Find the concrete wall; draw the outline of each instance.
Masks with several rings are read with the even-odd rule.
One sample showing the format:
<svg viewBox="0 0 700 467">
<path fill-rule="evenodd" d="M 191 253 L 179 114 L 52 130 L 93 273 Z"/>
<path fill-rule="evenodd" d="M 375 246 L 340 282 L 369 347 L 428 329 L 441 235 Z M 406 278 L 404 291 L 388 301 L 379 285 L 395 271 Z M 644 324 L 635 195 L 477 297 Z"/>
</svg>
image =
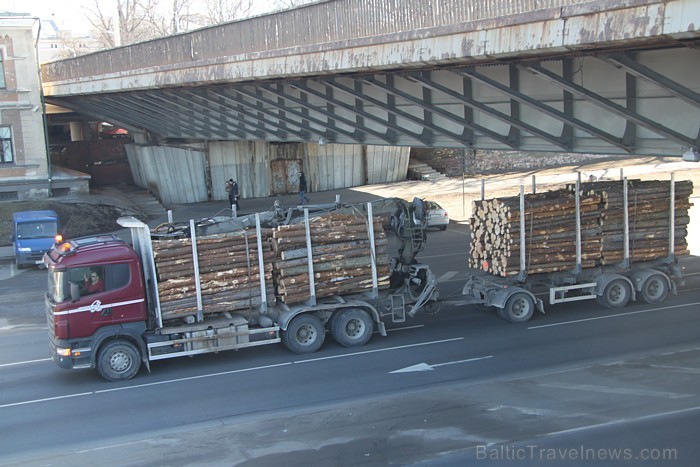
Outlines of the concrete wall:
<svg viewBox="0 0 700 467">
<path fill-rule="evenodd" d="M 231 178 L 238 182 L 242 199 L 272 196 L 272 179 L 271 162 L 280 159 L 300 160 L 307 177 L 310 192 L 330 190 L 364 185 L 370 183 L 392 182 L 404 180 L 407 172 L 410 148 L 394 147 L 327 144 L 278 144 L 263 142 L 246 142 L 218 141 L 199 147 L 177 147 L 133 145 L 126 145 L 127 152 L 135 183 L 150 190 L 165 204 L 177 204 L 226 199 L 225 181 Z"/>
<path fill-rule="evenodd" d="M 226 180 L 230 178 L 238 181 L 240 198 L 253 198 L 269 196 L 271 179 L 269 168 L 272 156 L 270 143 L 264 142 L 209 142 L 208 147 L 208 160 L 211 182 L 211 199 L 218 200 L 227 200 L 227 194 L 224 189 Z"/>
<path fill-rule="evenodd" d="M 175 204 L 192 203 L 206 201 L 208 197 L 206 162 L 206 154 L 202 148 L 126 145 L 126 149 L 135 183 L 139 186 L 149 189 L 163 202 L 167 204 Z"/>
</svg>

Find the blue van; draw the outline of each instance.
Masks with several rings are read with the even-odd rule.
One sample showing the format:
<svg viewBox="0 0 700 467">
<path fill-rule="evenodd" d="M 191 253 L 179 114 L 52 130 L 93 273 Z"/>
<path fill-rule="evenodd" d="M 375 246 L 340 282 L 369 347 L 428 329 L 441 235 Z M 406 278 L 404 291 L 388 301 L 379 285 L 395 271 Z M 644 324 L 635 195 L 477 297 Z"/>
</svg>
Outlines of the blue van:
<svg viewBox="0 0 700 467">
<path fill-rule="evenodd" d="M 41 211 L 31 211 L 17 212 L 13 214 L 13 232 L 10 240 L 14 242 L 14 248 L 17 267 L 20 268 L 31 265 L 43 264 L 43 254 L 51 249 L 54 244 L 62 240 L 61 236 L 58 233 L 58 217 L 55 211 L 49 210 L 43 210 Z"/>
</svg>

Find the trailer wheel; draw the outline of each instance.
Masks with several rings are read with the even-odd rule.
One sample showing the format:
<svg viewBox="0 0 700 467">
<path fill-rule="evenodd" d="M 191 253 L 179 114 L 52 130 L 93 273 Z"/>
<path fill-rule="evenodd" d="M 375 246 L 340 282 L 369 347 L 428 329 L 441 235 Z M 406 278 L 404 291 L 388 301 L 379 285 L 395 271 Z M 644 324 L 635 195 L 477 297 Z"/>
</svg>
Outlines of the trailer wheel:
<svg viewBox="0 0 700 467">
<path fill-rule="evenodd" d="M 367 312 L 361 309 L 349 308 L 339 311 L 337 316 L 332 320 L 331 334 L 335 341 L 345 347 L 357 347 L 366 344 L 369 340 L 374 330 L 374 324 Z"/>
<path fill-rule="evenodd" d="M 99 374 L 105 379 L 111 381 L 129 380 L 136 375 L 140 369 L 141 361 L 138 349 L 130 342 L 123 340 L 116 340 L 107 343 L 99 352 L 96 366 Z"/>
<path fill-rule="evenodd" d="M 505 319 L 513 323 L 519 323 L 529 321 L 533 315 L 535 306 L 531 296 L 523 292 L 519 292 L 514 294 L 508 299 L 504 308 L 499 311 L 499 315 Z"/>
<path fill-rule="evenodd" d="M 282 331 L 282 343 L 291 351 L 298 354 L 312 353 L 318 350 L 323 344 L 325 337 L 325 331 L 322 323 L 318 317 L 312 315 L 304 314 L 294 318 L 290 323 L 286 331 Z"/>
<path fill-rule="evenodd" d="M 630 299 L 632 291 L 628 282 L 623 279 L 614 279 L 605 288 L 602 295 L 597 298 L 598 303 L 602 306 L 612 309 L 625 307 Z"/>
<path fill-rule="evenodd" d="M 437 314 L 441 309 L 441 304 L 437 301 L 428 301 L 422 308 L 425 313 L 431 315 Z"/>
<path fill-rule="evenodd" d="M 643 284 L 641 290 L 642 294 L 642 298 L 645 302 L 650 304 L 659 303 L 665 300 L 669 291 L 669 287 L 665 277 L 661 274 L 653 274 L 646 279 Z"/>
</svg>

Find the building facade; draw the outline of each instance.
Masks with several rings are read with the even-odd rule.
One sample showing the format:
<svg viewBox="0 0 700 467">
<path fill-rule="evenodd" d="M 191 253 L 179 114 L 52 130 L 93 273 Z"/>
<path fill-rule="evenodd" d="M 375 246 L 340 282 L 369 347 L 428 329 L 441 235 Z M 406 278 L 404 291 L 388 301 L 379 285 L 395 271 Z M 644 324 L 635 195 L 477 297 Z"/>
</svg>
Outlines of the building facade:
<svg viewBox="0 0 700 467">
<path fill-rule="evenodd" d="M 48 158 L 43 119 L 43 111 L 36 51 L 35 27 L 38 23 L 38 19 L 23 15 L 8 15 L 0 17 L 0 199 L 5 200 L 43 198 L 49 196 L 51 188 L 50 171 L 50 163 Z"/>
</svg>

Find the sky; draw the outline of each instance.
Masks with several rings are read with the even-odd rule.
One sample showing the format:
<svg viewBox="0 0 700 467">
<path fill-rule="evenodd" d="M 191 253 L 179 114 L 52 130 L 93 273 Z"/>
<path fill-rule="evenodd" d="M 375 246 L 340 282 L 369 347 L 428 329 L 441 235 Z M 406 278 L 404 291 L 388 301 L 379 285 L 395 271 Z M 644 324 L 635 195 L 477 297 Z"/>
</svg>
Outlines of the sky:
<svg viewBox="0 0 700 467">
<path fill-rule="evenodd" d="M 89 32 L 90 25 L 85 18 L 85 8 L 94 8 L 94 0 L 0 0 L 0 11 L 7 11 L 17 13 L 28 13 L 32 15 L 40 17 L 44 21 L 52 19 L 59 28 L 65 30 L 69 30 L 76 34 Z M 255 14 L 259 14 L 264 12 L 269 11 L 273 8 L 274 0 L 255 0 L 254 4 Z M 103 6 L 108 2 L 117 0 L 99 0 Z"/>
<path fill-rule="evenodd" d="M 17 13 L 28 13 L 33 16 L 37 16 L 44 20 L 48 20 L 53 19 L 60 29 L 71 30 L 75 32 L 87 32 L 89 28 L 83 12 L 85 7 L 93 5 L 93 0 L 0 0 L 0 11 L 7 11 Z"/>
</svg>

